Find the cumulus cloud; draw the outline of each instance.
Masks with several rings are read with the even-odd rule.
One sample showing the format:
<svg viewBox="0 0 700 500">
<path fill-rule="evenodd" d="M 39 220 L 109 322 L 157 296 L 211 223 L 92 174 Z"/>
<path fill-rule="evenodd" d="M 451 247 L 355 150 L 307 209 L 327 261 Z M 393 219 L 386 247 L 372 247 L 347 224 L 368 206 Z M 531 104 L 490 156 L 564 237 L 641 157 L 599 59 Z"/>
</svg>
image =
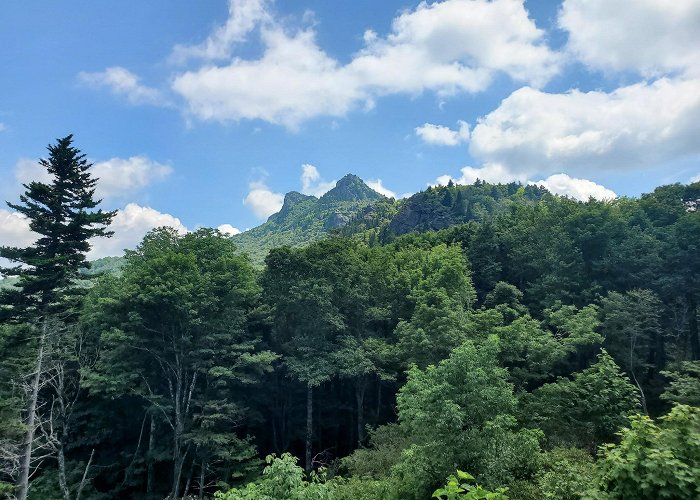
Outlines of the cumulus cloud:
<svg viewBox="0 0 700 500">
<path fill-rule="evenodd" d="M 116 198 L 139 191 L 152 184 L 166 179 L 172 172 L 171 167 L 152 160 L 145 156 L 134 156 L 126 159 L 114 158 L 104 161 L 94 162 L 91 171 L 93 176 L 98 179 L 96 197 L 100 199 Z M 15 164 L 15 178 L 21 184 L 26 184 L 32 181 L 51 182 L 51 177 L 45 168 L 40 165 L 36 160 L 22 158 Z"/>
<path fill-rule="evenodd" d="M 202 120 L 223 121 L 246 119 L 260 119 L 294 129 L 302 122 L 319 115 L 343 116 L 358 102 L 367 98 L 364 92 L 340 70 L 338 63 L 317 46 L 314 32 L 307 30 L 289 36 L 282 28 L 263 28 L 262 39 L 265 51 L 261 59 L 255 60 L 234 59 L 230 64 L 222 66 L 208 65 L 194 71 L 189 71 L 176 76 L 173 82 L 173 90 L 184 98 L 188 113 Z"/>
<path fill-rule="evenodd" d="M 163 95 L 159 90 L 142 84 L 139 77 L 125 68 L 117 66 L 107 68 L 107 69 L 101 72 L 80 72 L 78 75 L 79 82 L 94 89 L 105 88 L 109 90 L 114 94 L 124 97 L 132 104 L 166 105 L 167 101 Z"/>
<path fill-rule="evenodd" d="M 693 72 L 696 76 L 700 70 L 700 3 L 696 0 L 676 0 L 665 2 L 654 0 L 565 0 L 562 5 L 558 21 L 560 27 L 569 32 L 568 50 L 591 68 L 618 71 L 634 71 L 646 76 L 652 76 L 672 72 Z"/>
<path fill-rule="evenodd" d="M 270 16 L 268 12 L 268 0 L 229 0 L 229 6 L 228 10 L 229 16 L 225 24 L 217 28 L 203 43 L 195 45 L 176 45 L 171 56 L 171 62 L 182 63 L 192 58 L 198 58 L 210 60 L 225 59 L 229 57 L 231 49 L 234 45 L 245 41 L 247 36 L 258 24 L 269 20 Z"/>
<path fill-rule="evenodd" d="M 282 208 L 284 197 L 283 193 L 278 193 L 271 191 L 263 181 L 258 181 L 250 183 L 250 190 L 244 199 L 243 204 L 249 208 L 258 218 L 264 219 L 277 212 Z"/>
<path fill-rule="evenodd" d="M 696 182 L 700 182 L 700 174 L 698 174 L 690 179 L 691 184 L 692 183 Z"/>
<path fill-rule="evenodd" d="M 601 200 L 611 200 L 617 197 L 615 192 L 601 185 L 586 179 L 573 178 L 565 174 L 561 173 L 552 175 L 545 179 L 530 183 L 533 184 L 543 186 L 552 193 L 567 196 L 582 201 L 586 201 L 590 198 Z"/>
<path fill-rule="evenodd" d="M 87 257 L 91 260 L 107 256 L 115 256 L 122 255 L 124 249 L 133 249 L 139 244 L 147 232 L 157 227 L 167 226 L 176 229 L 181 235 L 188 232 L 187 228 L 183 225 L 179 219 L 169 214 L 160 212 L 152 208 L 143 206 L 133 203 L 129 203 L 124 208 L 119 210 L 113 220 L 109 229 L 115 232 L 111 238 L 97 238 L 91 241 L 93 246 Z"/>
<path fill-rule="evenodd" d="M 466 166 L 461 169 L 461 176 L 457 178 L 447 175 L 439 176 L 432 185 L 446 185 L 451 181 L 456 184 L 472 184 L 478 180 L 494 183 L 523 182 L 527 181 L 527 175 L 520 172 L 511 170 L 504 165 L 499 163 L 488 163 L 481 167 L 476 167 Z"/>
<path fill-rule="evenodd" d="M 335 186 L 336 180 L 327 182 L 322 179 L 320 174 L 315 166 L 310 164 L 304 164 L 301 166 L 302 172 L 300 179 L 302 184 L 302 193 L 319 197 L 324 194 Z"/>
<path fill-rule="evenodd" d="M 124 249 L 133 249 L 140 243 L 146 233 L 154 228 L 163 226 L 174 227 L 180 234 L 184 234 L 188 231 L 179 219 L 169 214 L 163 213 L 149 207 L 140 206 L 134 203 L 130 203 L 123 208 L 118 210 L 109 228 L 116 233 L 110 238 L 96 238 L 91 241 L 92 248 L 87 257 L 91 260 L 107 256 L 117 256 L 122 255 Z M 0 245 L 24 247 L 33 244 L 38 236 L 29 229 L 29 222 L 27 218 L 16 212 L 0 209 Z M 7 264 L 7 262 L 0 262 L 0 264 Z"/>
<path fill-rule="evenodd" d="M 404 193 L 399 195 L 395 192 L 383 185 L 383 181 L 380 179 L 375 179 L 373 180 L 367 180 L 366 183 L 370 188 L 379 193 L 389 198 L 393 198 L 398 199 L 406 198 L 412 195 L 414 193 Z"/>
<path fill-rule="evenodd" d="M 510 170 L 502 164 L 490 163 L 479 168 L 471 167 L 465 167 L 461 169 L 461 176 L 457 178 L 447 175 L 439 176 L 432 185 L 438 185 L 445 186 L 451 181 L 456 184 L 469 185 L 479 180 L 491 183 L 499 183 L 518 182 L 543 186 L 554 194 L 564 195 L 578 200 L 587 201 L 590 197 L 600 200 L 614 199 L 616 195 L 613 191 L 601 185 L 587 179 L 573 178 L 566 174 L 560 173 L 551 175 L 545 179 L 534 182 L 528 180 L 523 173 Z"/>
<path fill-rule="evenodd" d="M 112 198 L 134 193 L 156 182 L 165 180 L 172 172 L 172 167 L 154 161 L 145 156 L 132 156 L 127 159 L 115 158 L 95 163 L 92 170 L 95 177 L 99 179 L 97 185 L 97 195 L 102 198 Z"/>
<path fill-rule="evenodd" d="M 235 227 L 230 224 L 222 224 L 217 227 L 218 231 L 225 235 L 230 236 L 236 235 L 241 233 L 241 230 Z"/>
<path fill-rule="evenodd" d="M 573 90 L 565 94 L 553 94 L 527 87 L 521 88 L 502 101 L 499 107 L 480 119 L 471 134 L 470 154 L 486 162 L 499 163 L 522 173 L 567 171 L 571 173 L 587 171 L 591 168 L 623 169 L 661 163 L 700 152 L 700 143 L 696 140 L 700 132 L 700 79 L 662 78 L 650 83 L 640 83 L 619 88 L 609 93 L 598 91 L 584 92 Z"/>
<path fill-rule="evenodd" d="M 458 123 L 459 127 L 456 131 L 445 126 L 428 123 L 415 128 L 415 133 L 426 143 L 435 145 L 454 146 L 469 140 L 470 133 L 468 123 L 460 120 Z"/>
<path fill-rule="evenodd" d="M 417 94 L 428 90 L 445 97 L 461 92 L 478 92 L 487 88 L 496 74 L 503 73 L 514 79 L 537 87 L 547 82 L 558 70 L 560 57 L 546 46 L 543 33 L 529 17 L 522 0 L 447 0 L 430 4 L 423 2 L 416 9 L 404 12 L 393 20 L 390 32 L 385 38 L 370 30 L 364 34 L 364 47 L 343 65 L 318 46 L 314 31 L 310 28 L 294 30 L 278 22 L 262 2 L 231 0 L 229 21 L 217 30 L 201 45 L 194 47 L 194 52 L 213 59 L 225 59 L 235 42 L 240 40 L 258 24 L 264 52 L 259 59 L 230 58 L 225 64 L 206 66 L 174 76 L 172 89 L 185 99 L 188 113 L 202 120 L 224 121 L 246 119 L 259 119 L 293 128 L 315 116 L 341 116 L 358 107 L 371 108 L 378 96 L 400 93 Z"/>
<path fill-rule="evenodd" d="M 29 224 L 29 220 L 22 214 L 4 209 L 0 209 L 0 246 L 16 246 L 21 247 L 28 246 L 34 243 L 39 236 L 30 230 Z"/>
</svg>

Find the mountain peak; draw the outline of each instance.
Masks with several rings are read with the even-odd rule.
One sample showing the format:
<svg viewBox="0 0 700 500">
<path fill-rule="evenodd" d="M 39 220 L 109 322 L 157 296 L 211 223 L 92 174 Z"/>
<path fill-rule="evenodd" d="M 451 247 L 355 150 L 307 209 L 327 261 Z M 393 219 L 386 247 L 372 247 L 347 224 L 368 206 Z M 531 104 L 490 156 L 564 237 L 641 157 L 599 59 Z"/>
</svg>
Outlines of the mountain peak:
<svg viewBox="0 0 700 500">
<path fill-rule="evenodd" d="M 322 196 L 319 200 L 324 203 L 348 201 L 375 200 L 384 198 L 382 195 L 373 190 L 359 177 L 353 174 L 347 174 L 336 183 L 336 186 Z"/>
<path fill-rule="evenodd" d="M 283 218 L 287 216 L 292 210 L 296 206 L 305 201 L 310 200 L 318 200 L 313 196 L 305 195 L 296 191 L 287 192 L 284 198 L 283 205 L 279 212 L 271 215 L 268 220 L 278 220 Z"/>
</svg>

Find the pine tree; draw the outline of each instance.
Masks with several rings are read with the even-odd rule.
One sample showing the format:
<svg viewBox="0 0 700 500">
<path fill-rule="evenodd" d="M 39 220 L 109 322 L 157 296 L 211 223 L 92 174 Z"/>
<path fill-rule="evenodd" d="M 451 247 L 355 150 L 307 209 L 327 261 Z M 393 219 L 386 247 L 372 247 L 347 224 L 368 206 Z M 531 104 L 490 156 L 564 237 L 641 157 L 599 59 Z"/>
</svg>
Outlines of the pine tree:
<svg viewBox="0 0 700 500">
<path fill-rule="evenodd" d="M 30 229 L 39 236 L 33 246 L 23 248 L 0 246 L 0 256 L 19 264 L 14 267 L 0 269 L 1 274 L 20 277 L 16 288 L 0 294 L 0 314 L 6 318 L 30 323 L 40 330 L 26 412 L 26 432 L 21 449 L 17 499 L 23 500 L 27 497 L 32 453 L 34 442 L 35 420 L 48 328 L 51 319 L 69 323 L 86 289 L 80 285 L 80 269 L 90 267 L 85 257 L 90 248 L 90 239 L 94 237 L 108 237 L 113 234 L 106 229 L 115 213 L 95 209 L 101 200 L 94 200 L 96 179 L 91 176 L 91 165 L 77 148 L 72 147 L 73 137 L 69 135 L 48 146 L 49 157 L 39 161 L 52 177 L 51 184 L 34 181 L 24 185 L 26 190 L 18 204 L 8 203 L 9 207 L 28 218 Z"/>
</svg>

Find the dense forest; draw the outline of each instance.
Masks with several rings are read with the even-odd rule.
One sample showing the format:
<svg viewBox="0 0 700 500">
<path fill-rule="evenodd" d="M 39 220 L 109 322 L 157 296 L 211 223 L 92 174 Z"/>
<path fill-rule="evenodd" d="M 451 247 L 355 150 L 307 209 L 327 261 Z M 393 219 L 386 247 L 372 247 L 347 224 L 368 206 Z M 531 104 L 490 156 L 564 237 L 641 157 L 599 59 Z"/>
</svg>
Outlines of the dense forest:
<svg viewBox="0 0 700 500">
<path fill-rule="evenodd" d="M 700 184 L 663 186 L 638 198 L 578 202 L 534 186 L 477 184 L 431 188 L 399 203 L 380 197 L 367 199 L 338 227 L 302 247 L 283 246 L 270 250 L 260 268 L 226 236 L 208 228 L 182 235 L 168 228 L 154 229 L 125 259 L 104 261 L 101 272 L 86 272 L 90 238 L 109 236 L 110 213 L 98 210 L 88 163 L 67 137 L 50 147 L 45 165 L 53 183 L 32 182 L 14 208 L 28 216 L 40 238 L 30 248 L 2 248 L 0 255 L 18 264 L 2 271 L 16 280 L 2 291 L 0 342 L 0 496 L 37 499 L 424 499 L 567 499 L 700 498 L 700 336 L 697 328 L 700 287 Z M 298 198 L 292 202 L 318 206 L 316 199 Z"/>
</svg>

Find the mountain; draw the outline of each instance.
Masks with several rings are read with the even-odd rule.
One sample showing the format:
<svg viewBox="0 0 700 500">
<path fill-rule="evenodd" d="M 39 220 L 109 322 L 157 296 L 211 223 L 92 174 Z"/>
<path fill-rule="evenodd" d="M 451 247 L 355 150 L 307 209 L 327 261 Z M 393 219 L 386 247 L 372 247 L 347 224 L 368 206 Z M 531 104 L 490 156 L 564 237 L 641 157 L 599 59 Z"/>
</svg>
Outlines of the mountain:
<svg viewBox="0 0 700 500">
<path fill-rule="evenodd" d="M 286 194 L 280 211 L 270 216 L 266 222 L 259 226 L 232 237 L 241 251 L 248 253 L 256 264 L 261 264 L 270 249 L 285 245 L 298 247 L 320 239 L 332 231 L 344 226 L 365 208 L 379 202 L 389 202 L 387 198 L 372 189 L 359 177 L 349 173 L 338 181 L 334 187 L 319 198 L 294 191 Z"/>
<path fill-rule="evenodd" d="M 397 201 L 389 200 L 376 202 L 365 207 L 352 218 L 340 231 L 342 235 L 361 239 L 371 244 L 375 242 L 387 242 L 397 236 L 409 233 L 443 229 L 475 220 L 480 221 L 508 211 L 516 206 L 536 203 L 551 194 L 543 187 L 512 182 L 507 184 L 490 184 L 478 180 L 472 185 L 456 185 L 451 183 L 447 186 L 430 187 L 405 199 Z"/>
</svg>

